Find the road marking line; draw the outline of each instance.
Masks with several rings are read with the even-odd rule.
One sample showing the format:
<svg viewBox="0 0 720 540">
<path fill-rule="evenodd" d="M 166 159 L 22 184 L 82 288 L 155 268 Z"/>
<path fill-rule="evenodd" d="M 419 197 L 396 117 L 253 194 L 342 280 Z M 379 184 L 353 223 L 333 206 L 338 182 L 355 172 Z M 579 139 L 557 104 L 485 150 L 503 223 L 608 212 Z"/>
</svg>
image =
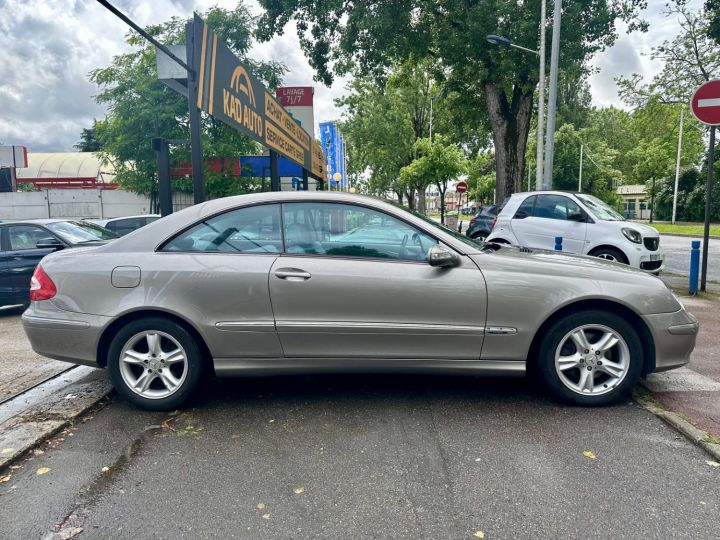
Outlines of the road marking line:
<svg viewBox="0 0 720 540">
<path fill-rule="evenodd" d="M 698 102 L 697 106 L 700 107 L 709 107 L 720 106 L 720 98 L 710 98 L 706 99 L 699 99 Z"/>
</svg>

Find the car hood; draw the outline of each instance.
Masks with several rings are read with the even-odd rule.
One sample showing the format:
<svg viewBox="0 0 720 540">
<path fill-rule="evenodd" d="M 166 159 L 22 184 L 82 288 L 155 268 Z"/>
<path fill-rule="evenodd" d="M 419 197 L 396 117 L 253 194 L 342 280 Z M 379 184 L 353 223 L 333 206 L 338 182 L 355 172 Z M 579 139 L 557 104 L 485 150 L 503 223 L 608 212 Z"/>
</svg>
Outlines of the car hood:
<svg viewBox="0 0 720 540">
<path fill-rule="evenodd" d="M 492 244 L 496 255 L 509 258 L 519 258 L 525 260 L 543 262 L 558 266 L 558 272 L 567 273 L 577 271 L 585 273 L 592 268 L 599 270 L 646 276 L 646 272 L 624 264 L 594 257 L 540 249 L 512 246 L 505 244 Z M 499 245 L 499 249 L 494 248 Z"/>
</svg>

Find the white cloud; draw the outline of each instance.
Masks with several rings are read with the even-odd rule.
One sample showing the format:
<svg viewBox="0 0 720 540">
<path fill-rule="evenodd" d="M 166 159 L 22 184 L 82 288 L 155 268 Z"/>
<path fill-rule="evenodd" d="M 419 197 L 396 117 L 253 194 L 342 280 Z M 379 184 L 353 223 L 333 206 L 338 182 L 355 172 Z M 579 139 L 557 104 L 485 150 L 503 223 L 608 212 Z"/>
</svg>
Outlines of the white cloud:
<svg viewBox="0 0 720 540">
<path fill-rule="evenodd" d="M 99 4 L 89 0 L 0 0 L 0 123 L 0 144 L 24 144 L 34 151 L 67 151 L 78 139 L 82 128 L 90 126 L 94 118 L 104 116 L 104 109 L 92 99 L 98 89 L 88 81 L 89 70 L 109 64 L 113 56 L 129 49 L 122 39 L 128 27 Z M 602 70 L 590 80 L 595 105 L 617 104 L 617 91 L 612 78 L 637 71 L 650 78 L 660 68 L 646 56 L 652 46 L 672 37 L 679 28 L 676 21 L 660 16 L 661 4 L 656 0 L 648 13 L 652 28 L 648 34 L 622 34 L 616 45 L 596 58 L 593 64 Z M 250 53 L 256 58 L 280 60 L 290 69 L 284 80 L 287 85 L 315 85 L 315 122 L 337 119 L 341 115 L 333 100 L 344 94 L 347 79 L 337 79 L 330 89 L 313 81 L 314 73 L 299 46 L 295 26 L 291 21 L 283 34 L 266 43 L 256 44 Z M 161 22 L 173 15 L 184 17 L 217 4 L 232 9 L 237 0 L 115 0 L 115 5 L 141 25 Z M 261 12 L 258 3 L 252 0 L 249 5 L 255 14 Z M 699 4 L 702 0 L 693 0 L 692 4 Z"/>
</svg>

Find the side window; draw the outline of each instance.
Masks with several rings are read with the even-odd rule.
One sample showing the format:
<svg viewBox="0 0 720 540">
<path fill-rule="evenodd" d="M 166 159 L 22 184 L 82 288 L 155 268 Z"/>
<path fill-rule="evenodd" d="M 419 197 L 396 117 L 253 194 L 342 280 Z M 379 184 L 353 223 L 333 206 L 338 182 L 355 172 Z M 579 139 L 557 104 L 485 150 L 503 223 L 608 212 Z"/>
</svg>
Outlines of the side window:
<svg viewBox="0 0 720 540">
<path fill-rule="evenodd" d="M 523 201 L 518 209 L 515 214 L 514 218 L 523 218 L 528 217 L 533 215 L 533 209 L 537 195 L 532 196 L 528 197 Z"/>
<path fill-rule="evenodd" d="M 282 245 L 280 227 L 280 207 L 276 204 L 271 204 L 242 208 L 226 212 L 203 221 L 178 235 L 165 244 L 161 251 L 172 252 L 199 252 L 266 253 L 279 253 Z"/>
<path fill-rule="evenodd" d="M 437 243 L 435 239 L 400 220 L 381 212 L 360 206 L 328 203 L 285 203 L 283 207 L 283 217 L 286 253 L 294 254 L 357 257 L 417 261 L 424 261 L 431 246 Z"/>
<path fill-rule="evenodd" d="M 105 227 L 121 236 L 125 235 L 139 228 L 144 225 L 143 218 L 128 218 L 126 219 L 122 219 L 109 222 Z"/>
<path fill-rule="evenodd" d="M 9 245 L 10 250 L 23 250 L 36 249 L 36 244 L 41 240 L 49 238 L 54 238 L 53 234 L 41 227 L 28 225 L 9 226 Z"/>
<path fill-rule="evenodd" d="M 537 203 L 535 206 L 534 217 L 562 220 L 567 220 L 567 216 L 570 214 L 582 213 L 581 208 L 573 201 L 567 197 L 560 195 L 539 195 Z"/>
</svg>

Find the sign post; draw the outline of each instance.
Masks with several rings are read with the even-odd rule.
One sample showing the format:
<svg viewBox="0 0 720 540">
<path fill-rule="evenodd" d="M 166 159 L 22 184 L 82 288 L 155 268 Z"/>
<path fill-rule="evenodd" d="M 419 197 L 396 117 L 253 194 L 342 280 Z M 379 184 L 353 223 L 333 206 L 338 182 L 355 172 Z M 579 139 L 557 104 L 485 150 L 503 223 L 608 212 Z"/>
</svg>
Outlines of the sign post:
<svg viewBox="0 0 720 540">
<path fill-rule="evenodd" d="M 460 219 L 461 208 L 462 198 L 462 194 L 467 192 L 468 188 L 468 185 L 465 181 L 461 181 L 456 184 L 455 188 L 456 192 L 460 193 L 458 204 L 458 209 L 457 213 L 458 217 L 458 232 L 462 232 L 462 223 Z"/>
<path fill-rule="evenodd" d="M 712 207 L 712 195 L 714 164 L 715 136 L 716 126 L 720 124 L 720 80 L 713 80 L 702 85 L 695 92 L 691 101 L 691 107 L 693 114 L 701 123 L 710 126 L 710 137 L 708 155 L 708 164 L 705 213 L 703 241 L 701 291 L 706 291 L 706 282 L 709 236 L 710 222 Z"/>
</svg>

